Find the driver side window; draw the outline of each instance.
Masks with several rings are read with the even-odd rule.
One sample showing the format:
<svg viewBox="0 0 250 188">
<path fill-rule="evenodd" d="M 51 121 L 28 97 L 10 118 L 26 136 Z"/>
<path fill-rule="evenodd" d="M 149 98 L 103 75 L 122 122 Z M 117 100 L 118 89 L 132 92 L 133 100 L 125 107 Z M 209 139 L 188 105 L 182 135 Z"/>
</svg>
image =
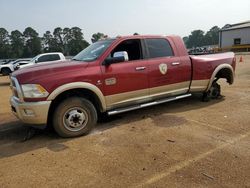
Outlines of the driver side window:
<svg viewBox="0 0 250 188">
<path fill-rule="evenodd" d="M 142 59 L 142 54 L 141 43 L 139 39 L 130 39 L 132 40 L 127 40 L 122 42 L 111 52 L 110 57 L 114 57 L 114 53 L 118 52 L 125 51 L 128 53 L 129 61 L 139 60 Z"/>
</svg>

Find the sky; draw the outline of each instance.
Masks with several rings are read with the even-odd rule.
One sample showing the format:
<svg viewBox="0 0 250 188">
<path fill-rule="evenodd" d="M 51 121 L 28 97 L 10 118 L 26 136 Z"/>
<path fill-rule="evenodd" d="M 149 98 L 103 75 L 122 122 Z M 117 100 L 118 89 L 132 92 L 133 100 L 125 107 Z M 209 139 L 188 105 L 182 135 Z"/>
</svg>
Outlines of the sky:
<svg viewBox="0 0 250 188">
<path fill-rule="evenodd" d="M 42 36 L 45 31 L 49 30 L 53 32 L 54 28 L 59 27 L 72 27 L 76 26 L 81 28 L 84 34 L 84 38 L 89 42 L 93 33 L 101 32 L 111 37 L 119 35 L 131 35 L 136 32 L 140 34 L 154 34 L 167 35 L 174 34 L 183 37 L 189 35 L 192 30 L 199 29 L 207 31 L 215 25 L 222 27 L 226 24 L 232 24 L 250 20 L 250 0 L 170 0 L 88 0 L 4 0 L 0 0 L 0 27 L 3 27 L 10 32 L 17 29 L 23 32 L 24 29 L 29 26 L 33 28 Z"/>
</svg>

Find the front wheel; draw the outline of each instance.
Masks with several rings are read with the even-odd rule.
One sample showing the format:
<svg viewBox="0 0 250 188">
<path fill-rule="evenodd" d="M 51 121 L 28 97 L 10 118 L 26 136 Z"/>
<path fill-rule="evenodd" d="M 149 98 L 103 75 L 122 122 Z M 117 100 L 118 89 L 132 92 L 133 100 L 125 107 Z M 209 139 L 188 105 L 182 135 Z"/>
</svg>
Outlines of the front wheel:
<svg viewBox="0 0 250 188">
<path fill-rule="evenodd" d="M 12 71 L 8 68 L 3 68 L 2 71 L 3 76 L 6 76 L 10 74 L 11 72 Z"/>
<path fill-rule="evenodd" d="M 74 137 L 89 133 L 96 123 L 97 121 L 97 112 L 93 104 L 88 100 L 83 98 L 77 97 L 72 97 L 65 100 L 59 104 L 54 113 L 53 118 L 53 125 L 56 132 L 62 137 Z"/>
</svg>

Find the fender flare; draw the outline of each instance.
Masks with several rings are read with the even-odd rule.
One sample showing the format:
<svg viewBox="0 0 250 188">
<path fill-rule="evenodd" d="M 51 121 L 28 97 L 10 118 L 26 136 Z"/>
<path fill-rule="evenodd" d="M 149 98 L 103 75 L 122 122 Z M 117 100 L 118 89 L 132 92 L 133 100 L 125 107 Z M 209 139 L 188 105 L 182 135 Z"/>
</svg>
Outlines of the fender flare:
<svg viewBox="0 0 250 188">
<path fill-rule="evenodd" d="M 206 92 L 209 90 L 212 85 L 213 81 L 214 81 L 215 77 L 220 70 L 225 69 L 229 69 L 232 75 L 232 83 L 230 83 L 231 85 L 234 81 L 234 71 L 231 65 L 229 64 L 220 64 L 222 65 L 217 66 L 214 71 L 210 79 L 208 86 L 206 90 Z"/>
<path fill-rule="evenodd" d="M 101 104 L 102 111 L 106 111 L 106 105 L 105 98 L 100 89 L 94 85 L 90 83 L 86 82 L 74 82 L 66 84 L 60 86 L 53 91 L 48 97 L 47 100 L 50 101 L 54 100 L 54 99 L 62 93 L 69 90 L 74 89 L 86 89 L 91 91 L 96 94 L 96 95 L 99 99 Z"/>
</svg>

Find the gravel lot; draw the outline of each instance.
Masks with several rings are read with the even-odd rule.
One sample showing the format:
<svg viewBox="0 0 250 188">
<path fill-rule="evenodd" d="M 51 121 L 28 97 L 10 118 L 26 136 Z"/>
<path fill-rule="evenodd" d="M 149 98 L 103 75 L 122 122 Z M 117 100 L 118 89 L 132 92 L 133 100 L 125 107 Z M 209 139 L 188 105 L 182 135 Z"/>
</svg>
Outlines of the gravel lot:
<svg viewBox="0 0 250 188">
<path fill-rule="evenodd" d="M 237 56 L 236 82 L 232 87 L 222 82 L 222 93 L 225 98 L 204 103 L 200 101 L 200 96 L 196 95 L 186 99 L 115 116 L 104 122 L 98 124 L 94 131 L 89 135 L 73 139 L 61 139 L 52 131 L 35 130 L 35 132 L 24 126 L 11 114 L 8 101 L 11 94 L 8 77 L 0 76 L 0 187 L 122 187 L 246 187 L 250 187 L 250 56 L 243 56 L 244 62 L 240 64 Z M 35 133 L 30 139 L 26 140 L 31 134 Z"/>
</svg>

